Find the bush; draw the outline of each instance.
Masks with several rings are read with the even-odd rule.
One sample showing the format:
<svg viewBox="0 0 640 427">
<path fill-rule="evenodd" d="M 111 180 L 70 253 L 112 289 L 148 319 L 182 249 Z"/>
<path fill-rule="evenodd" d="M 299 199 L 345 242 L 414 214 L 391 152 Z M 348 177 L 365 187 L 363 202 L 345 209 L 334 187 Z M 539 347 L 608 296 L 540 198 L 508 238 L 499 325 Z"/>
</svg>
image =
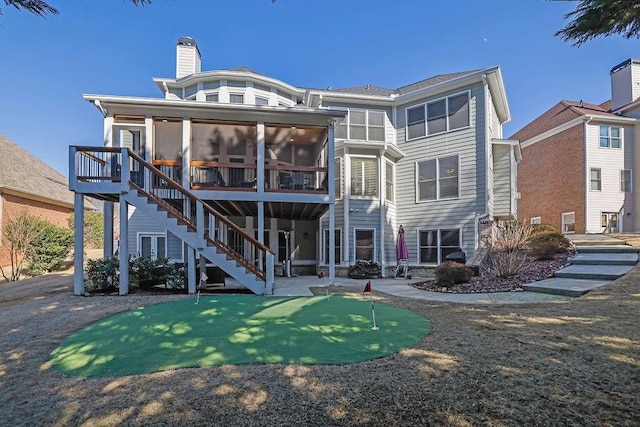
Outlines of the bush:
<svg viewBox="0 0 640 427">
<path fill-rule="evenodd" d="M 85 245 L 89 248 L 102 248 L 104 243 L 103 213 L 98 212 L 84 212 L 84 237 Z M 74 219 L 72 215 L 69 219 L 69 228 L 74 229 Z"/>
<path fill-rule="evenodd" d="M 456 262 L 448 261 L 435 268 L 435 276 L 437 284 L 444 287 L 449 287 L 456 284 L 467 283 L 470 281 L 473 275 L 471 268 Z"/>
<path fill-rule="evenodd" d="M 512 276 L 522 271 L 530 260 L 525 251 L 513 250 L 497 250 L 491 249 L 485 258 L 483 264 L 483 268 L 489 276 L 504 278 Z"/>
<path fill-rule="evenodd" d="M 116 290 L 119 282 L 119 262 L 118 258 L 110 258 L 104 259 L 88 260 L 85 269 L 86 278 L 85 283 L 85 289 L 89 291 L 109 291 Z"/>
<path fill-rule="evenodd" d="M 150 287 L 163 283 L 167 286 L 173 288 L 183 288 L 185 283 L 185 275 L 184 268 L 169 264 L 168 258 L 163 258 L 153 259 L 150 257 L 139 257 L 131 257 L 128 264 L 129 276 L 129 286 L 133 288 L 142 287 Z M 113 291 L 117 290 L 119 283 L 119 259 L 117 257 L 106 259 L 89 260 L 85 269 L 86 276 L 85 287 L 87 291 Z"/>
<path fill-rule="evenodd" d="M 28 261 L 27 270 L 30 275 L 38 275 L 53 271 L 59 270 L 63 265 L 70 253 L 73 245 L 73 231 L 67 228 L 63 228 L 43 220 L 38 220 L 39 224 L 40 232 L 36 238 L 31 242 L 32 250 L 28 256 Z"/>
<path fill-rule="evenodd" d="M 558 252 L 556 244 L 552 242 L 543 242 L 536 246 L 531 249 L 531 255 L 537 260 L 549 260 L 553 259 L 554 255 Z"/>
<path fill-rule="evenodd" d="M 493 240 L 491 244 L 492 248 L 499 251 L 516 251 L 524 248 L 532 230 L 531 226 L 520 223 L 516 221 L 507 221 L 502 223 L 493 225 Z"/>
<path fill-rule="evenodd" d="M 537 237 L 542 235 L 553 234 L 559 234 L 560 230 L 555 226 L 551 224 L 545 224 L 535 224 L 531 226 L 531 230 L 530 237 Z"/>
<path fill-rule="evenodd" d="M 560 253 L 564 252 L 569 249 L 570 245 L 570 241 L 563 236 L 562 234 L 558 233 L 550 233 L 546 234 L 542 234 L 531 238 L 528 241 L 529 248 L 534 252 L 538 246 L 542 245 L 555 246 L 555 253 Z"/>
</svg>

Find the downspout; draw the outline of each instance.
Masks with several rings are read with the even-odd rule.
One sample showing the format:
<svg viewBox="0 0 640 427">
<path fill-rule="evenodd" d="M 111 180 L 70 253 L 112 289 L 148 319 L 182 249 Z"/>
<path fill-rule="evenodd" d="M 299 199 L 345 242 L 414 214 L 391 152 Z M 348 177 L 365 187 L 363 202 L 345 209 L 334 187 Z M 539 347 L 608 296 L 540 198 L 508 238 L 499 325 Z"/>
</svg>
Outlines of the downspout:
<svg viewBox="0 0 640 427">
<path fill-rule="evenodd" d="M 583 137 L 584 159 L 584 165 L 585 169 L 584 174 L 584 186 L 585 190 L 584 203 L 584 221 L 585 233 L 588 233 L 588 204 L 589 200 L 588 199 L 590 188 L 589 166 L 588 159 L 587 128 L 588 124 L 593 120 L 593 116 L 585 116 L 585 120 L 583 126 Z"/>
<path fill-rule="evenodd" d="M 490 145 L 489 137 L 488 108 L 489 110 L 488 97 L 488 93 L 489 91 L 486 73 L 482 75 L 484 100 L 485 132 L 485 141 L 484 145 L 485 151 L 485 211 L 480 214 L 476 214 L 475 223 L 475 234 L 474 249 L 478 249 L 480 236 L 480 220 L 488 216 L 489 212 L 489 157 L 488 153 Z"/>
</svg>

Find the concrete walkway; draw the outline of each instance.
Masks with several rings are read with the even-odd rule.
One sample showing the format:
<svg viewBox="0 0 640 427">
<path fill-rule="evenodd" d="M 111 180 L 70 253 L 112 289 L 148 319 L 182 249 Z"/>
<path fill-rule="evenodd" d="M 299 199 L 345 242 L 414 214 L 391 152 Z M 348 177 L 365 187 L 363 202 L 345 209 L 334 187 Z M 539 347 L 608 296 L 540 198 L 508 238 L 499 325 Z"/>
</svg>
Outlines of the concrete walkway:
<svg viewBox="0 0 640 427">
<path fill-rule="evenodd" d="M 459 294 L 424 291 L 408 285 L 421 279 L 413 278 L 413 280 L 388 278 L 384 279 L 371 279 L 372 289 L 392 295 L 430 301 L 488 305 L 493 304 L 518 304 L 568 301 L 621 276 L 633 268 L 638 261 L 638 251 L 619 240 L 606 235 L 575 235 L 571 237 L 578 250 L 574 265 L 558 271 L 554 277 L 522 286 L 524 291 L 465 294 Z M 313 296 L 310 287 L 327 286 L 329 283 L 327 278 L 319 279 L 314 276 L 286 277 L 276 277 L 274 295 L 283 296 Z M 368 279 L 355 279 L 338 277 L 334 285 L 351 287 L 356 291 L 362 291 Z"/>
<path fill-rule="evenodd" d="M 622 241 L 604 234 L 588 234 L 584 235 L 572 235 L 572 240 L 578 252 L 571 265 L 555 272 L 554 277 L 522 286 L 523 290 L 576 297 L 583 295 L 591 290 L 604 285 L 621 277 L 634 268 L 638 261 L 638 250 L 630 246 L 625 245 Z"/>
</svg>

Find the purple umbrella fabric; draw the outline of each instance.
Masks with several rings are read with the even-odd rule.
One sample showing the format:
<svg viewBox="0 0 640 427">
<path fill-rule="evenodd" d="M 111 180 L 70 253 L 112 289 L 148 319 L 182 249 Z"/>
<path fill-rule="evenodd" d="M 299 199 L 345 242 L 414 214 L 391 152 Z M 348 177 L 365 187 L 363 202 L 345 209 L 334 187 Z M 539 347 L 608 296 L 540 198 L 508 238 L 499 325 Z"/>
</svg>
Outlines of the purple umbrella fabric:
<svg viewBox="0 0 640 427">
<path fill-rule="evenodd" d="M 397 248 L 397 259 L 399 260 L 403 260 L 408 259 L 408 250 L 405 239 L 404 234 L 405 234 L 404 229 L 402 225 L 401 224 L 398 233 Z"/>
</svg>

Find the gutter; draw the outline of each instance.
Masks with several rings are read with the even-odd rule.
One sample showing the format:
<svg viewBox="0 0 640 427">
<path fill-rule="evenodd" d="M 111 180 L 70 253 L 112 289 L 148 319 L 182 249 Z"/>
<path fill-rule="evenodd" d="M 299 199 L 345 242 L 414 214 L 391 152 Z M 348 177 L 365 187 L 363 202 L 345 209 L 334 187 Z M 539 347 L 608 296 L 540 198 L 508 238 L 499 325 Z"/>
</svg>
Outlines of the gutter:
<svg viewBox="0 0 640 427">
<path fill-rule="evenodd" d="M 480 214 L 476 214 L 475 223 L 475 235 L 474 248 L 476 251 L 479 247 L 480 233 L 480 221 L 481 219 L 489 216 L 489 157 L 488 153 L 489 141 L 489 120 L 487 112 L 488 110 L 488 91 L 489 93 L 487 75 L 483 73 L 482 77 L 484 96 L 484 105 L 485 127 L 484 137 L 485 159 L 485 211 Z"/>
</svg>

